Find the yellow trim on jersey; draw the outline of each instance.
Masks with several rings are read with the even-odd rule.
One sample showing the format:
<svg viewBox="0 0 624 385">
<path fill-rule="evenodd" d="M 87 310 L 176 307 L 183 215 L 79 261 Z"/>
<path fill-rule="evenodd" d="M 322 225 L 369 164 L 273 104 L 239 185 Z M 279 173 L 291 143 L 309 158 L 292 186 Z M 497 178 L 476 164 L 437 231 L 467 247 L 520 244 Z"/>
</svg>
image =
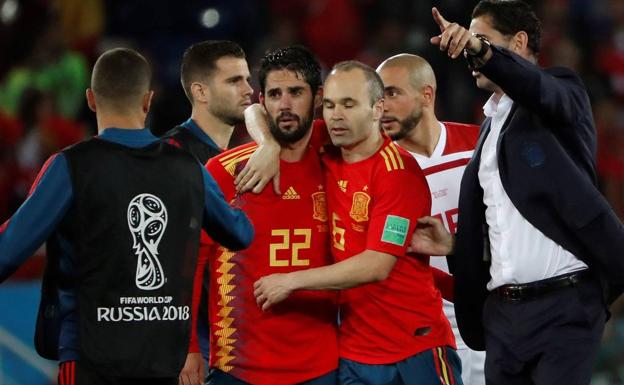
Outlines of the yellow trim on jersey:
<svg viewBox="0 0 624 385">
<path fill-rule="evenodd" d="M 398 168 L 398 164 L 395 157 L 393 153 L 390 149 L 389 147 L 386 147 L 382 150 L 384 151 L 388 154 L 389 158 L 390 159 L 392 164 L 393 170 L 395 170 Z"/>
<path fill-rule="evenodd" d="M 404 169 L 405 168 L 399 152 L 392 142 L 384 148 L 383 147 L 380 153 L 384 159 L 387 171 L 391 171 L 395 170 Z"/>
<path fill-rule="evenodd" d="M 252 153 L 257 147 L 257 145 L 255 145 L 250 147 L 235 151 L 220 158 L 220 162 L 223 163 L 227 160 L 235 157 L 242 154 L 243 153 L 251 151 Z"/>
<path fill-rule="evenodd" d="M 398 161 L 400 169 L 405 169 L 402 158 L 395 144 L 394 143 L 390 143 L 390 147 L 396 155 L 396 157 Z"/>
<path fill-rule="evenodd" d="M 242 161 L 250 158 L 257 147 L 258 146 L 251 146 L 251 147 L 236 151 L 233 153 L 223 157 L 219 159 L 221 166 L 232 176 L 234 176 L 236 169 L 236 165 Z"/>
<path fill-rule="evenodd" d="M 222 159 L 220 159 L 221 164 L 225 167 L 233 163 L 237 163 L 241 160 L 249 158 L 253 153 L 256 149 L 252 148 L 246 151 L 241 153 L 236 156 L 226 160 Z"/>
<path fill-rule="evenodd" d="M 388 157 L 383 150 L 379 152 L 382 156 L 384 160 L 387 170 L 387 171 L 391 171 L 391 168 Z"/>
<path fill-rule="evenodd" d="M 222 163 L 222 165 L 225 169 L 230 175 L 234 176 L 237 164 L 241 162 L 250 158 L 253 154 L 253 152 L 251 153 L 242 155 L 236 158 L 234 158 L 227 162 L 226 163 Z"/>
</svg>

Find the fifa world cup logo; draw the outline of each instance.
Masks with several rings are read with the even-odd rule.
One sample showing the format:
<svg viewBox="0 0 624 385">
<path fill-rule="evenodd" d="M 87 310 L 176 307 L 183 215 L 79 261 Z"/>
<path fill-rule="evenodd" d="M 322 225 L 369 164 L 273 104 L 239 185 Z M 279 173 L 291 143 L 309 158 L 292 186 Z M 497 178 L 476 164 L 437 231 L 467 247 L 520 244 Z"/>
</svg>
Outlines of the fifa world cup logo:
<svg viewBox="0 0 624 385">
<path fill-rule="evenodd" d="M 145 193 L 136 196 L 130 202 L 127 213 L 128 225 L 133 238 L 133 248 L 138 259 L 135 281 L 138 288 L 144 290 L 152 290 L 157 289 L 163 286 L 165 279 L 163 270 L 160 262 L 158 258 L 158 247 L 164 233 L 167 223 L 168 218 L 166 208 L 161 200 L 157 196 Z"/>
</svg>

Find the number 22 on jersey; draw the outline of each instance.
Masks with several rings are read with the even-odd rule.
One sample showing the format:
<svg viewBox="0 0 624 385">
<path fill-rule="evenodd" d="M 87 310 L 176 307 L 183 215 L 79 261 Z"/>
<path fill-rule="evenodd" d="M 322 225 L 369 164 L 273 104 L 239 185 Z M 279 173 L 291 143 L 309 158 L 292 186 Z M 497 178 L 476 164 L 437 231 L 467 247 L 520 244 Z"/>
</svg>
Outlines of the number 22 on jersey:
<svg viewBox="0 0 624 385">
<path fill-rule="evenodd" d="M 273 229 L 271 232 L 272 239 L 277 238 L 277 242 L 271 242 L 269 249 L 270 253 L 270 267 L 276 267 L 299 266 L 310 266 L 310 259 L 300 259 L 299 254 L 300 250 L 309 249 L 311 245 L 311 239 L 312 229 Z M 284 254 L 290 254 L 288 258 L 284 258 Z M 278 252 L 283 250 L 286 252 Z"/>
</svg>

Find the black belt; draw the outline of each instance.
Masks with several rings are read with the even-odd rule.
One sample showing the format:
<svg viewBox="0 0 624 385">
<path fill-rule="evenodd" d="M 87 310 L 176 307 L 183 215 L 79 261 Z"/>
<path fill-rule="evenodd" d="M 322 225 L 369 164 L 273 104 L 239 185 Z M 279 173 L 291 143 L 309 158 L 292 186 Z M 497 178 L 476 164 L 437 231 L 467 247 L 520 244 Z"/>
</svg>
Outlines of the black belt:
<svg viewBox="0 0 624 385">
<path fill-rule="evenodd" d="M 592 274 L 586 269 L 583 270 L 554 277 L 538 281 L 522 284 L 510 284 L 501 286 L 493 290 L 500 296 L 506 300 L 516 302 L 535 298 L 562 288 L 572 287 L 582 282 L 591 280 Z"/>
</svg>

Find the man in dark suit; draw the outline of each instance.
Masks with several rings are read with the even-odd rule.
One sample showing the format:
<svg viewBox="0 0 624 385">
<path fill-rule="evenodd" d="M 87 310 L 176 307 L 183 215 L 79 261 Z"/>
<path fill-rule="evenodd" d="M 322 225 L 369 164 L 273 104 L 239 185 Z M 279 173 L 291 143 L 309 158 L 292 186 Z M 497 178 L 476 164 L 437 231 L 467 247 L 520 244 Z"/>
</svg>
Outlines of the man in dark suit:
<svg viewBox="0 0 624 385">
<path fill-rule="evenodd" d="M 463 177 L 460 193 L 458 231 L 454 241 L 432 218 L 423 219 L 412 244 L 415 250 L 435 255 L 454 254 L 450 260 L 455 278 L 455 305 L 461 336 L 472 349 L 486 350 L 486 380 L 488 384 L 588 384 L 607 315 L 607 305 L 622 292 L 616 288 L 624 282 L 624 228 L 596 187 L 595 155 L 596 137 L 590 104 L 583 82 L 571 71 L 564 68 L 542 69 L 536 65 L 540 38 L 540 22 L 528 5 L 521 1 L 482 0 L 474 9 L 469 30 L 448 21 L 434 8 L 433 15 L 442 32 L 430 40 L 452 58 L 466 56 L 478 86 L 494 93 L 484 107 L 485 116 L 476 149 Z"/>
</svg>

